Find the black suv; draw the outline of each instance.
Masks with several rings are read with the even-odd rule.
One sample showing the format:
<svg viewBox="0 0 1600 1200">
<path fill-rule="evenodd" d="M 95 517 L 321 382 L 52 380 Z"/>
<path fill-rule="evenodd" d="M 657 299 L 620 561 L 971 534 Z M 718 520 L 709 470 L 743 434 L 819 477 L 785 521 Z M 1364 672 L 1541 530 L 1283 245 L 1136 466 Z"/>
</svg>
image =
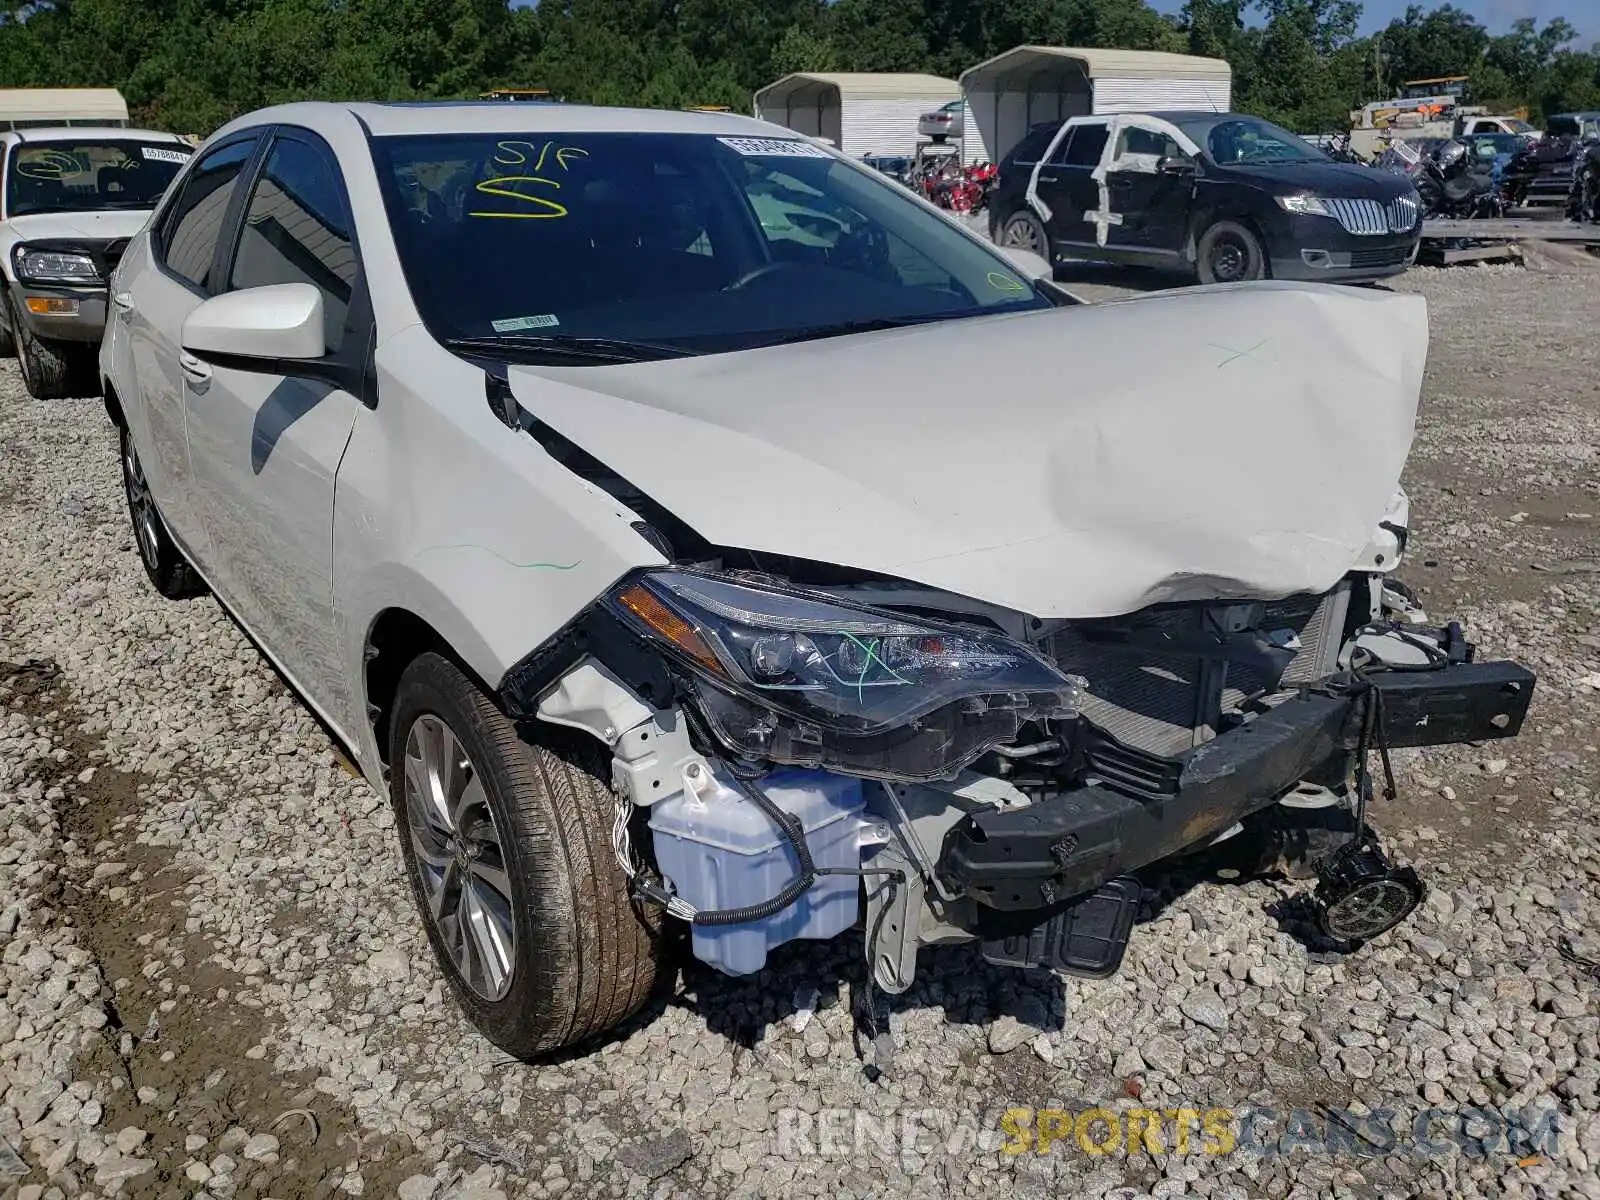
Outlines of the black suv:
<svg viewBox="0 0 1600 1200">
<path fill-rule="evenodd" d="M 1423 217 L 1415 188 L 1401 174 L 1335 162 L 1301 138 L 1259 118 L 1236 113 L 1158 112 L 1081 117 L 1034 127 L 1005 157 L 990 208 L 990 234 L 998 244 L 1029 249 L 1052 260 L 1065 257 L 1194 271 L 1203 282 L 1228 282 L 1268 277 L 1309 280 L 1365 280 L 1400 273 L 1415 259 Z"/>
</svg>

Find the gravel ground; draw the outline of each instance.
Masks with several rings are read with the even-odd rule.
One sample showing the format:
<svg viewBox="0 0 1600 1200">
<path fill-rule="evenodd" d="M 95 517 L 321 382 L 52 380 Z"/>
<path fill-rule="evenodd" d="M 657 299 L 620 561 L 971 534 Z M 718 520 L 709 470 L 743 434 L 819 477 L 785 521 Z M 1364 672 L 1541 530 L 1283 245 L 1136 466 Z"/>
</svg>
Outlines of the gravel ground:
<svg viewBox="0 0 1600 1200">
<path fill-rule="evenodd" d="M 1337 956 L 1299 931 L 1283 885 L 1156 880 L 1122 973 L 1099 983 L 992 971 L 967 949 L 925 954 L 919 985 L 889 1006 L 863 1004 L 854 945 L 788 947 L 758 979 L 729 981 L 690 964 L 667 995 L 600 1049 L 534 1067 L 507 1061 L 464 1023 L 446 997 L 404 887 L 388 806 L 344 768 L 324 735 L 211 600 L 168 604 L 146 586 L 127 527 L 112 431 L 97 402 L 32 403 L 8 363 L 0 387 L 0 1194 L 23 1197 L 390 1197 L 818 1195 L 1578 1196 L 1600 1199 L 1600 843 L 1591 817 L 1600 783 L 1600 309 L 1600 271 L 1496 268 L 1412 272 L 1395 286 L 1429 296 L 1435 336 L 1422 426 L 1410 474 L 1415 534 L 1405 575 L 1434 612 L 1461 616 L 1488 657 L 1515 656 L 1541 674 L 1534 711 L 1520 741 L 1409 755 L 1398 763 L 1402 797 L 1375 818 L 1432 889 L 1414 919 L 1353 956 Z M 1128 281 L 1081 270 L 1067 281 L 1106 296 Z"/>
</svg>

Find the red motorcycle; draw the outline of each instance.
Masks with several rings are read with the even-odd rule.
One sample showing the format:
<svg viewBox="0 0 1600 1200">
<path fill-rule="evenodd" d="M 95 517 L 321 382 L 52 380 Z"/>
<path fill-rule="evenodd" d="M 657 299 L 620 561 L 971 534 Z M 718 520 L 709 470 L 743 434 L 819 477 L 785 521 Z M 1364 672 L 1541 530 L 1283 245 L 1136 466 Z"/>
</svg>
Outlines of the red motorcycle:
<svg viewBox="0 0 1600 1200">
<path fill-rule="evenodd" d="M 973 179 L 971 171 L 954 165 L 924 177 L 924 189 L 928 199 L 940 207 L 962 214 L 970 213 L 981 207 L 984 197 L 982 184 Z"/>
</svg>

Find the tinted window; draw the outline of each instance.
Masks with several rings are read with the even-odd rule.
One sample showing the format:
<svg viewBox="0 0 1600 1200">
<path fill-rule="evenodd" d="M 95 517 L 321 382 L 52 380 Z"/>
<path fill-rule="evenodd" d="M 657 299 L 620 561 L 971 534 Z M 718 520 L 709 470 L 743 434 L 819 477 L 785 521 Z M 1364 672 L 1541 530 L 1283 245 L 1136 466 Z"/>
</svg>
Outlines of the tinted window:
<svg viewBox="0 0 1600 1200">
<path fill-rule="evenodd" d="M 1139 155 L 1158 157 L 1181 157 L 1181 150 L 1173 139 L 1165 134 L 1137 127 L 1126 127 L 1119 134 L 1116 156 Z"/>
<path fill-rule="evenodd" d="M 1053 137 L 1058 127 L 1054 125 L 1035 126 L 1015 147 L 1007 157 L 1008 164 L 1030 166 L 1037 163 Z"/>
<path fill-rule="evenodd" d="M 1296 161 L 1326 161 L 1325 155 L 1303 139 L 1269 122 L 1256 118 L 1240 118 L 1217 122 L 1205 137 L 1205 144 L 1212 158 L 1219 163 L 1259 164 Z"/>
<path fill-rule="evenodd" d="M 173 204 L 163 223 L 163 259 L 168 269 L 199 287 L 208 288 L 212 264 L 228 206 L 237 188 L 241 171 L 254 152 L 256 143 L 253 138 L 217 148 L 196 164 L 184 183 L 182 193 Z"/>
<path fill-rule="evenodd" d="M 719 352 L 809 336 L 848 323 L 923 321 L 1049 305 L 1005 260 L 883 178 L 800 139 L 576 131 L 557 135 L 451 134 L 374 138 L 373 151 L 399 253 L 413 297 L 434 336 L 515 339 L 561 335 L 663 344 L 689 352 Z"/>
<path fill-rule="evenodd" d="M 11 217 L 42 212 L 76 212 L 117 209 L 151 209 L 192 154 L 190 148 L 170 143 L 95 140 L 22 143 L 12 148 L 7 178 L 6 211 Z"/>
<path fill-rule="evenodd" d="M 329 352 L 338 350 L 357 273 L 357 262 L 337 166 L 324 150 L 295 139 L 280 139 L 273 144 L 248 206 L 229 282 L 230 290 L 300 281 L 315 285 L 322 293 Z"/>
<path fill-rule="evenodd" d="M 1091 167 L 1098 165 L 1109 136 L 1108 127 L 1103 123 L 1074 126 L 1069 144 L 1064 149 L 1058 148 L 1056 161 L 1072 166 Z"/>
</svg>

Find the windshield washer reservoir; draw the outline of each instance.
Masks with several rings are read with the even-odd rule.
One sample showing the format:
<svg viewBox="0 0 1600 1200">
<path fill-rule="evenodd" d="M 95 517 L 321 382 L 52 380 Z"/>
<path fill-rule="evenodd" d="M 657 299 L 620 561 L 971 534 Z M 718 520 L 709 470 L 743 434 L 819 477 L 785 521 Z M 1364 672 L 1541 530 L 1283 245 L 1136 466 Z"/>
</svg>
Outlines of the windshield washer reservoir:
<svg viewBox="0 0 1600 1200">
<path fill-rule="evenodd" d="M 799 875 L 801 867 L 785 835 L 762 810 L 739 791 L 721 768 L 713 768 L 713 780 L 700 794 L 687 791 L 653 806 L 649 822 L 658 866 L 676 894 L 700 911 L 740 908 L 768 901 Z M 760 971 L 771 948 L 796 939 L 830 939 L 853 925 L 859 913 L 859 877 L 822 875 L 791 906 L 765 919 L 733 925 L 693 927 L 692 946 L 696 958 L 732 976 Z M 799 820 L 815 867 L 859 867 L 863 796 L 860 780 L 827 772 L 783 769 L 766 776 L 759 785 L 774 805 Z"/>
</svg>

